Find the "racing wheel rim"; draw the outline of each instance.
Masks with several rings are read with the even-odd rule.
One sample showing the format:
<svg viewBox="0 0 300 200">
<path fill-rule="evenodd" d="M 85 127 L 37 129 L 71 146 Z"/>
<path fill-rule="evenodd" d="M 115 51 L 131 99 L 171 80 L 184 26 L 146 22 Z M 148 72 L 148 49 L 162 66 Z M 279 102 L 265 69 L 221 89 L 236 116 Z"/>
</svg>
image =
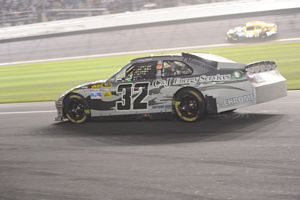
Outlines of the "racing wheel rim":
<svg viewBox="0 0 300 200">
<path fill-rule="evenodd" d="M 86 104 L 83 98 L 77 95 L 72 95 L 68 97 L 65 108 L 66 116 L 71 122 L 76 123 L 82 123 L 86 121 L 87 121 L 89 112 L 89 109 L 88 109 Z"/>
<path fill-rule="evenodd" d="M 175 112 L 178 118 L 184 121 L 188 122 L 192 122 L 197 121 L 203 112 L 203 100 L 200 95 L 193 91 L 188 91 L 184 93 L 175 98 L 174 101 Z"/>
</svg>

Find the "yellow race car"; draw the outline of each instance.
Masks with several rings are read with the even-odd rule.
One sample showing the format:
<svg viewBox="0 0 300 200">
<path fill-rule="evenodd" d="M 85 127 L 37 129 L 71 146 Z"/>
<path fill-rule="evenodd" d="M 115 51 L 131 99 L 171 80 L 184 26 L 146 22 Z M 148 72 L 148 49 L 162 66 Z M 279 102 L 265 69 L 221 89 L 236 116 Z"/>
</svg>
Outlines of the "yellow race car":
<svg viewBox="0 0 300 200">
<path fill-rule="evenodd" d="M 276 36 L 278 32 L 277 25 L 273 23 L 268 23 L 261 21 L 254 21 L 250 22 L 247 22 L 245 26 L 241 26 L 230 29 L 227 33 L 226 39 L 231 42 L 234 42 L 249 39 L 264 39 L 274 37 Z"/>
</svg>

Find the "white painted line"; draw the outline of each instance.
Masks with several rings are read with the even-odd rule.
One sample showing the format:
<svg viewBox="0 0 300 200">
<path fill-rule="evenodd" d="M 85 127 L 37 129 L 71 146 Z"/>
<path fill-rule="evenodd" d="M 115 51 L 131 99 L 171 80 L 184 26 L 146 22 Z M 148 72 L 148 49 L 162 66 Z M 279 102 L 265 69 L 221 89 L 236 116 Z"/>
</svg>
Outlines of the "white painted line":
<svg viewBox="0 0 300 200">
<path fill-rule="evenodd" d="M 290 41 L 300 41 L 300 38 L 288 38 L 284 39 L 279 39 L 275 41 L 277 41 L 281 42 Z"/>
<path fill-rule="evenodd" d="M 224 47 L 241 45 L 244 43 L 236 44 L 226 43 L 223 43 L 219 44 L 202 45 L 192 46 L 187 46 L 171 48 L 155 49 L 142 50 L 123 52 L 109 53 L 103 54 L 85 55 L 81 56 L 65 57 L 46 59 L 35 60 L 25 61 L 10 62 L 4 63 L 0 63 L 0 66 L 18 65 L 21 64 L 29 64 L 47 62 L 63 61 L 70 60 L 86 59 L 91 58 L 97 58 L 106 57 L 117 56 L 130 55 L 141 54 L 158 53 L 162 53 L 166 52 L 177 51 L 192 50 L 209 48 Z M 284 39 L 280 39 L 274 41 L 276 42 L 281 42 L 296 41 L 300 41 L 300 38 L 288 38 Z"/>
<path fill-rule="evenodd" d="M 31 114 L 46 113 L 52 113 L 57 111 L 55 110 L 46 110 L 42 111 L 26 111 L 10 112 L 0 112 L 0 115 L 8 115 L 23 114 Z"/>
<path fill-rule="evenodd" d="M 62 61 L 71 60 L 93 58 L 108 57 L 115 56 L 130 55 L 139 54 L 156 53 L 160 53 L 172 51 L 179 51 L 183 50 L 200 49 L 207 48 L 224 47 L 231 46 L 234 44 L 224 43 L 222 44 L 200 45 L 198 46 L 190 46 L 171 48 L 155 49 L 145 50 L 131 51 L 125 52 L 121 52 L 102 54 L 86 55 L 82 56 L 66 57 L 47 59 L 36 60 L 26 61 L 11 62 L 5 63 L 0 63 L 0 66 L 16 65 L 21 64 L 30 64 L 44 62 Z"/>
</svg>

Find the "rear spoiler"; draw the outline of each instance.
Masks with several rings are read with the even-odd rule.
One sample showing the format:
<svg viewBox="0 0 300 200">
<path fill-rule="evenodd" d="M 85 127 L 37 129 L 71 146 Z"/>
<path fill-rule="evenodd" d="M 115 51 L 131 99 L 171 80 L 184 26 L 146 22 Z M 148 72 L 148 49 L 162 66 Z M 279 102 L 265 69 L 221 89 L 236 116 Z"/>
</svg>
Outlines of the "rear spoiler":
<svg viewBox="0 0 300 200">
<path fill-rule="evenodd" d="M 251 75 L 252 74 L 264 72 L 275 70 L 277 67 L 276 63 L 273 61 L 258 61 L 260 62 L 251 63 L 245 66 L 245 68 L 244 68 L 247 73 L 247 74 Z"/>
</svg>

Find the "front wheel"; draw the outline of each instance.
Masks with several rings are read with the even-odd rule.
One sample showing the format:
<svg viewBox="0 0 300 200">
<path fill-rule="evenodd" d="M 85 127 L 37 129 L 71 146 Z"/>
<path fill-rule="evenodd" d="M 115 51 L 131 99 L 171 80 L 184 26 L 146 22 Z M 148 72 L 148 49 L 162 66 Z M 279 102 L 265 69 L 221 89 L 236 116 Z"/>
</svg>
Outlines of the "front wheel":
<svg viewBox="0 0 300 200">
<path fill-rule="evenodd" d="M 266 33 L 264 32 L 262 32 L 259 36 L 259 38 L 263 40 L 267 38 L 268 37 Z"/>
<path fill-rule="evenodd" d="M 240 38 L 238 36 L 234 36 L 228 37 L 227 35 L 227 38 L 226 38 L 228 42 L 235 43 L 235 42 L 239 42 Z"/>
<path fill-rule="evenodd" d="M 175 95 L 173 99 L 173 109 L 174 113 L 178 119 L 179 119 L 186 122 L 194 122 L 198 120 L 205 115 L 205 103 L 203 97 L 199 93 L 195 91 L 190 89 L 186 89 L 186 90 L 179 91 L 178 94 Z"/>
<path fill-rule="evenodd" d="M 90 110 L 87 103 L 83 97 L 79 95 L 75 94 L 70 94 L 72 95 L 67 96 L 64 102 L 64 109 L 66 117 L 72 122 L 78 124 L 84 123 L 90 119 Z"/>
</svg>

